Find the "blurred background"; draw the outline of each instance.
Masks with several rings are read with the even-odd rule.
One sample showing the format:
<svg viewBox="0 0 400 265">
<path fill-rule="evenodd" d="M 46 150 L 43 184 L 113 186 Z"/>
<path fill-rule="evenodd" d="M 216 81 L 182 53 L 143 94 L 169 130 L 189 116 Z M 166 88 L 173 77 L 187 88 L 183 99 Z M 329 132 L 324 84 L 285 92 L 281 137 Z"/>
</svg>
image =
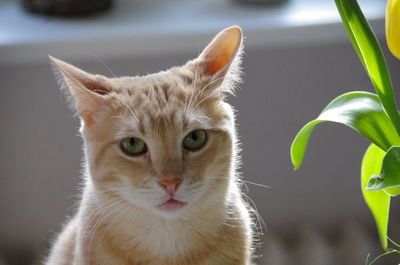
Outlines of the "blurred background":
<svg viewBox="0 0 400 265">
<path fill-rule="evenodd" d="M 1 116 L 0 139 L 0 265 L 39 264 L 46 255 L 50 240 L 56 235 L 67 216 L 72 215 L 79 200 L 81 141 L 78 132 L 79 121 L 73 118 L 55 81 L 48 60 L 48 54 L 67 61 L 89 72 L 112 76 L 102 61 L 118 76 L 147 74 L 185 63 L 189 59 L 196 57 L 218 31 L 235 23 L 243 28 L 245 37 L 244 82 L 236 97 L 228 98 L 237 110 L 237 123 L 242 144 L 243 176 L 246 181 L 271 186 L 267 188 L 248 184 L 248 195 L 254 202 L 262 219 L 259 224 L 262 231 L 259 265 L 361 265 L 381 253 L 372 216 L 365 205 L 360 191 L 359 170 L 362 156 L 368 144 L 363 138 L 348 128 L 332 124 L 324 124 L 317 128 L 313 136 L 302 168 L 295 173 L 292 169 L 289 153 L 290 144 L 299 129 L 318 114 L 327 103 L 339 94 L 354 90 L 373 91 L 371 84 L 348 39 L 332 0 L 289 0 L 278 3 L 264 3 L 260 0 L 249 1 L 217 0 L 115 0 L 100 13 L 89 16 L 58 17 L 31 13 L 22 8 L 22 2 L 0 0 L 0 110 Z M 388 53 L 384 37 L 384 24 L 385 0 L 363 0 L 360 4 L 382 44 L 396 88 L 400 88 L 399 63 Z M 393 200 L 389 236 L 400 242 L 399 203 Z M 400 257 L 392 256 L 381 260 L 375 264 L 399 264 Z M 23 1 L 28 9 L 41 1 Z"/>
</svg>

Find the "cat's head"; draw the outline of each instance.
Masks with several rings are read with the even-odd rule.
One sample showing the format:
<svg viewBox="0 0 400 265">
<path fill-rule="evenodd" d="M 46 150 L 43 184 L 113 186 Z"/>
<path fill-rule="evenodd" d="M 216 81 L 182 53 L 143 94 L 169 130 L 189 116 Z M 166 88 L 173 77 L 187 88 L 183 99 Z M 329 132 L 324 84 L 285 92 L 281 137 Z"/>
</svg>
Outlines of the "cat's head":
<svg viewBox="0 0 400 265">
<path fill-rule="evenodd" d="M 63 83 L 67 85 L 74 106 L 82 121 L 82 132 L 85 144 L 86 160 L 90 177 L 97 191 L 117 200 L 125 200 L 136 206 L 167 217 L 175 216 L 187 209 L 219 203 L 223 200 L 234 170 L 233 166 L 235 137 L 234 132 L 234 120 L 232 108 L 224 100 L 224 95 L 231 92 L 238 78 L 242 38 L 241 28 L 234 26 L 221 31 L 199 56 L 180 67 L 175 67 L 165 71 L 145 76 L 111 78 L 87 73 L 67 63 L 51 57 Z"/>
</svg>

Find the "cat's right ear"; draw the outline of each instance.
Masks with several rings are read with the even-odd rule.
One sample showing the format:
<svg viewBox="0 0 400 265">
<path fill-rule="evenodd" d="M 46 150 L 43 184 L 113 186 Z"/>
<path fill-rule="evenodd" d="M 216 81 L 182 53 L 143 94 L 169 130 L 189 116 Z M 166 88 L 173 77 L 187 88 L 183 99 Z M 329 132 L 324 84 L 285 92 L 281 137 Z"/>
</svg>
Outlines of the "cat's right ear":
<svg viewBox="0 0 400 265">
<path fill-rule="evenodd" d="M 104 106 L 105 96 L 106 95 L 111 92 L 111 86 L 107 77 L 99 75 L 93 75 L 85 72 L 67 63 L 53 57 L 49 56 L 51 61 L 54 66 L 55 71 L 58 80 L 62 86 L 66 85 L 73 99 L 73 104 L 77 112 L 84 122 L 88 126 L 94 123 L 96 113 L 100 108 Z"/>
</svg>

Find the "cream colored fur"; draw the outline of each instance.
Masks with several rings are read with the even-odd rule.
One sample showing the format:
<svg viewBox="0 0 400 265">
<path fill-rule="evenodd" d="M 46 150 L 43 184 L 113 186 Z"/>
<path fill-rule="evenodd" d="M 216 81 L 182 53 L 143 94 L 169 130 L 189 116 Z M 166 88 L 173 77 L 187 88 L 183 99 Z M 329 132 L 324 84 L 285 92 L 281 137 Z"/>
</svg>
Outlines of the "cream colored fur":
<svg viewBox="0 0 400 265">
<path fill-rule="evenodd" d="M 242 37 L 240 27 L 231 27 L 219 33 L 199 57 L 182 66 L 148 76 L 111 78 L 86 73 L 62 61 L 52 58 L 63 84 L 67 85 L 74 106 L 82 121 L 81 132 L 84 140 L 85 160 L 85 184 L 81 203 L 77 213 L 68 223 L 54 243 L 45 265 L 227 265 L 250 265 L 251 261 L 253 239 L 248 206 L 243 201 L 236 169 L 238 161 L 233 109 L 224 100 L 224 95 L 233 91 L 233 87 L 238 79 Z M 188 203 L 180 209 L 168 211 L 159 210 L 157 206 L 170 197 L 156 182 L 171 174 L 183 180 L 173 198 Z M 132 157 L 125 155 L 119 148 L 119 140 L 126 137 L 137 137 L 145 141 L 148 148 L 147 154 Z M 207 130 L 207 142 L 200 150 L 193 152 L 182 149 L 182 139 L 195 128 Z"/>
</svg>

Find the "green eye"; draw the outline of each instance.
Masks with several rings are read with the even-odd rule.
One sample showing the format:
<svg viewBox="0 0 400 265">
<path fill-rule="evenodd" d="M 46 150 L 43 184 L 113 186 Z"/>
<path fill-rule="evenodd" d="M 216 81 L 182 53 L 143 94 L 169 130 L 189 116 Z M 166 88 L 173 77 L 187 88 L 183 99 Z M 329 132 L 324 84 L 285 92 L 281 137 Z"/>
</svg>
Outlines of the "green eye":
<svg viewBox="0 0 400 265">
<path fill-rule="evenodd" d="M 188 150 L 194 151 L 202 147 L 206 142 L 207 138 L 207 134 L 205 130 L 198 129 L 200 130 L 195 130 L 191 132 L 188 135 L 187 134 L 183 140 L 183 147 Z"/>
<path fill-rule="evenodd" d="M 121 149 L 128 155 L 138 155 L 143 154 L 147 152 L 147 146 L 144 141 L 138 138 L 131 137 L 129 138 L 125 138 L 121 140 L 120 145 Z"/>
</svg>

